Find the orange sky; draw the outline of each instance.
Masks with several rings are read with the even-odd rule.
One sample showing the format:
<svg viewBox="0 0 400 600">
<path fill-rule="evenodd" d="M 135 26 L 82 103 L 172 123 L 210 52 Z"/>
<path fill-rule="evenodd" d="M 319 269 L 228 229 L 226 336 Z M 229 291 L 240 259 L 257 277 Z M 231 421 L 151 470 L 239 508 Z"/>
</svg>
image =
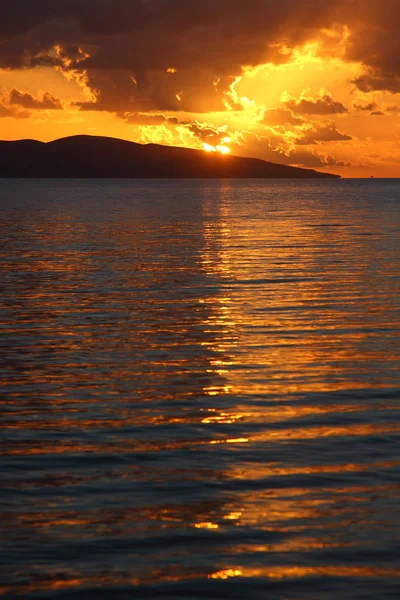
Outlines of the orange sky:
<svg viewBox="0 0 400 600">
<path fill-rule="evenodd" d="M 66 36 L 66 25 L 61 26 L 54 15 L 43 15 L 33 27 L 29 22 L 23 31 L 11 23 L 0 36 L 0 139 L 32 138 L 45 141 L 74 134 L 107 135 L 144 143 L 153 142 L 201 149 L 219 146 L 234 154 L 334 172 L 346 177 L 400 177 L 400 86 L 392 59 L 385 55 L 379 56 L 382 40 L 391 35 L 390 16 L 383 11 L 397 6 L 390 0 L 382 0 L 382 13 L 372 13 L 366 23 L 345 12 L 328 19 L 324 12 L 317 24 L 298 33 L 281 18 L 271 31 L 266 20 L 264 41 L 263 28 L 254 22 L 233 21 L 222 40 L 210 43 L 212 33 L 223 27 L 216 17 L 211 26 L 202 15 L 187 16 L 186 26 L 174 31 L 174 40 L 182 45 L 182 53 L 175 53 L 168 45 L 172 39 L 158 22 L 145 23 L 139 33 L 146 31 L 146 37 L 136 42 L 138 48 L 147 48 L 149 34 L 157 28 L 161 50 L 153 57 L 147 49 L 148 65 L 126 62 L 135 32 L 128 29 L 115 34 L 116 25 L 107 32 L 105 14 L 101 34 L 94 28 L 88 32 L 78 29 L 68 33 L 69 39 L 83 40 L 81 45 L 53 41 Z M 252 26 L 258 28 L 254 35 L 259 46 L 249 48 Z M 18 42 L 24 51 L 8 58 Z M 121 51 L 114 58 L 110 52 L 111 42 Z M 37 35 L 40 42 L 36 42 L 34 60 L 31 39 Z M 271 2 L 264 0 L 265 10 L 273 11 Z M 38 52 L 44 29 L 46 42 Z M 304 0 L 316 8 L 319 0 Z M 381 24 L 376 14 L 385 16 Z M 156 7 L 161 0 L 150 0 Z M 367 33 L 371 39 L 366 47 Z"/>
</svg>

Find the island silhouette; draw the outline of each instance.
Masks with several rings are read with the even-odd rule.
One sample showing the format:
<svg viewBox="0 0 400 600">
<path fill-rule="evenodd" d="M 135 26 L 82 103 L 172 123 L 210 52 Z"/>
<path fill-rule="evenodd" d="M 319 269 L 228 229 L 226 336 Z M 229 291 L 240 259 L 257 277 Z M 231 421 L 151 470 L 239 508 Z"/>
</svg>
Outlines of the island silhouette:
<svg viewBox="0 0 400 600">
<path fill-rule="evenodd" d="M 0 141 L 0 177 L 33 178 L 334 178 L 338 175 L 268 162 L 259 159 L 225 155 L 190 149 L 152 144 L 145 145 L 108 137 L 79 135 L 60 139 L 46 143 L 34 140 Z"/>
</svg>

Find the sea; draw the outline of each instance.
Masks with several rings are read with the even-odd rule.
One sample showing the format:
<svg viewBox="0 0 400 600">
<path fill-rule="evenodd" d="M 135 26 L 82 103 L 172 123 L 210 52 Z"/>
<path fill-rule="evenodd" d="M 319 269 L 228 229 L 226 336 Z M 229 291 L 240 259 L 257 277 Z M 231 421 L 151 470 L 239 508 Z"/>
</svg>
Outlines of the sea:
<svg viewBox="0 0 400 600">
<path fill-rule="evenodd" d="M 400 597 L 400 180 L 35 180 L 1 179 L 0 184 L 0 594 L 3 598 L 94 600 L 382 600 Z"/>
</svg>

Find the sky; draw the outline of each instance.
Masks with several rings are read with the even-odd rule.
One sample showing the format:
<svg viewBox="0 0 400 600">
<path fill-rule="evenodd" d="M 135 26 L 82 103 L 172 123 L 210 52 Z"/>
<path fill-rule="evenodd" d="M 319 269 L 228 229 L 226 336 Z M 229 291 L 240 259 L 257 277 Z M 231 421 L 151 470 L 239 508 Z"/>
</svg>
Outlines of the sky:
<svg viewBox="0 0 400 600">
<path fill-rule="evenodd" d="M 400 0 L 37 0 L 16 0 L 0 3 L 0 140 L 28 139 L 48 140 L 79 134 L 112 136 L 142 143 L 159 143 L 260 158 L 269 161 L 337 173 L 345 177 L 400 177 Z"/>
</svg>

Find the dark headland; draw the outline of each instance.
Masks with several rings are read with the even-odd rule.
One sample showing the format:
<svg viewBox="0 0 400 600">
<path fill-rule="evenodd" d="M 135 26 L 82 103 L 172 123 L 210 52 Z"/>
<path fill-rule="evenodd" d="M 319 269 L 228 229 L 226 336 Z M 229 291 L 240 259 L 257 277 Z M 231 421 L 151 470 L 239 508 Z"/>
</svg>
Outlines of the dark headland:
<svg viewBox="0 0 400 600">
<path fill-rule="evenodd" d="M 257 159 L 240 157 L 189 149 L 151 144 L 143 145 L 113 138 L 89 136 L 82 135 L 65 138 L 46 143 L 31 140 L 11 141 L 0 141 L 0 177 L 69 178 L 328 178 L 334 178 L 339 176 L 310 170 L 272 163 Z"/>
</svg>

